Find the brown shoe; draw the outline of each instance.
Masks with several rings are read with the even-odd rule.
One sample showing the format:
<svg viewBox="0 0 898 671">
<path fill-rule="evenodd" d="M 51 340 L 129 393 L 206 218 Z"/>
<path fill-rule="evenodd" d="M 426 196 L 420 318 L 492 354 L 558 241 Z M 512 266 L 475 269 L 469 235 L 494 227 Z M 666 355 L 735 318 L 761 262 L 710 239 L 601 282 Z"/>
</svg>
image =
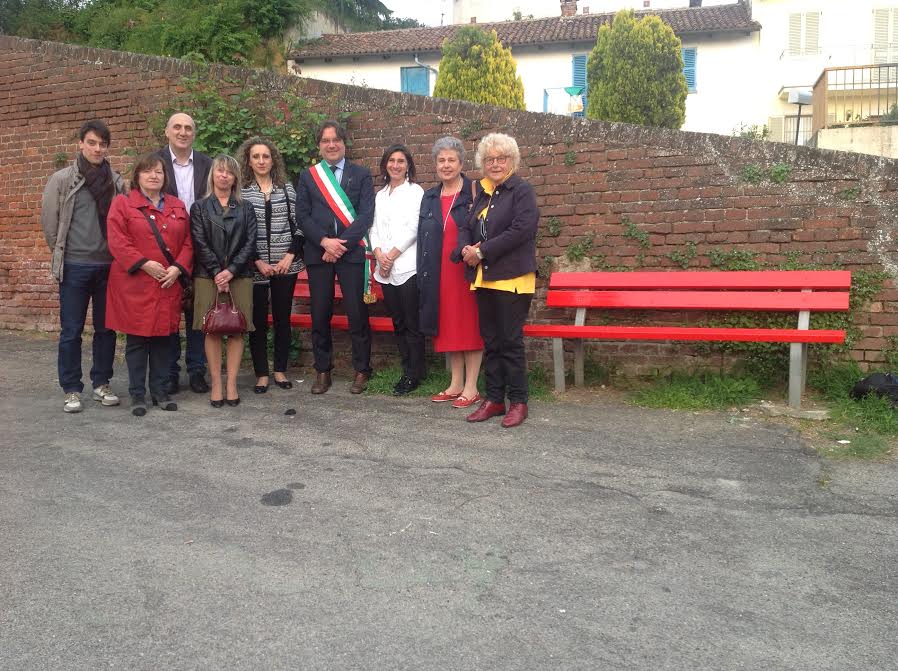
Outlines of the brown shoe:
<svg viewBox="0 0 898 671">
<path fill-rule="evenodd" d="M 331 387 L 332 381 L 330 372 L 318 372 L 316 378 L 316 379 L 311 388 L 311 394 L 324 394 Z"/>
<path fill-rule="evenodd" d="M 370 377 L 367 373 L 357 372 L 350 388 L 350 393 L 357 395 L 363 393 L 367 388 Z"/>
<path fill-rule="evenodd" d="M 498 403 L 487 400 L 484 400 L 478 409 L 466 417 L 468 422 L 482 422 L 495 416 L 504 415 L 506 411 L 504 403 Z"/>
<path fill-rule="evenodd" d="M 528 408 L 526 403 L 512 403 L 509 407 L 508 411 L 501 424 L 505 428 L 511 428 L 522 424 L 528 415 Z"/>
</svg>

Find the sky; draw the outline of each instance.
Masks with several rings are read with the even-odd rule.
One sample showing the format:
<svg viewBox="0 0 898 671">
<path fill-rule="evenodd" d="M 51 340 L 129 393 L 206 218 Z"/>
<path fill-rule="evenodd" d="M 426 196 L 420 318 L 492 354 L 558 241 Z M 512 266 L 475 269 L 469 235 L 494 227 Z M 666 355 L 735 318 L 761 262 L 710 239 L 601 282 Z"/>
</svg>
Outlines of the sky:
<svg viewBox="0 0 898 671">
<path fill-rule="evenodd" d="M 451 0 L 381 0 L 385 5 L 394 12 L 394 16 L 400 18 L 413 18 L 428 26 L 440 26 L 441 12 L 445 12 L 445 24 L 451 23 Z"/>
</svg>

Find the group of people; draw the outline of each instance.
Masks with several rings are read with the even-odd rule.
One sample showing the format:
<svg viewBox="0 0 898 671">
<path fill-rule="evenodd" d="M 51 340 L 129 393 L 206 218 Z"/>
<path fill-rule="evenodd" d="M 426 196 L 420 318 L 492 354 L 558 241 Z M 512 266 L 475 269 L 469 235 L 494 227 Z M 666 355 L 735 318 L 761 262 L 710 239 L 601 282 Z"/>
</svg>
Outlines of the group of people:
<svg viewBox="0 0 898 671">
<path fill-rule="evenodd" d="M 321 161 L 302 172 L 293 188 L 278 150 L 267 138 L 250 137 L 233 156 L 210 157 L 193 149 L 197 126 L 187 114 L 177 113 L 166 124 L 167 147 L 139 158 L 133 168 L 129 191 L 107 160 L 111 132 L 100 120 L 87 121 L 79 132 L 79 152 L 74 164 L 52 175 L 45 189 L 41 218 L 60 294 L 59 380 L 65 394 L 64 411 L 78 413 L 82 408 L 81 336 L 90 304 L 93 321 L 92 399 L 107 407 L 120 404 L 110 386 L 117 331 L 125 334 L 131 414 L 146 415 L 147 399 L 164 410 L 178 410 L 172 397 L 180 391 L 181 315 L 186 323 L 186 366 L 191 390 L 208 394 L 212 407 L 240 404 L 237 377 L 243 352 L 243 334 L 223 336 L 204 330 L 204 317 L 222 301 L 243 316 L 256 378 L 253 393 L 267 393 L 271 380 L 284 390 L 293 387 L 287 375 L 293 297 L 298 275 L 304 268 L 308 277 L 315 376 L 310 393 L 323 394 L 330 388 L 333 353 L 331 325 L 337 279 L 349 325 L 354 374 L 349 391 L 354 394 L 365 392 L 371 375 L 371 333 L 367 306 L 378 282 L 392 322 L 403 371 L 393 390 L 398 397 L 416 389 L 426 375 L 425 336 L 432 336 L 434 352 L 447 352 L 451 371 L 450 386 L 430 399 L 464 409 L 479 404 L 466 418 L 474 423 L 502 415 L 505 428 L 520 425 L 527 417 L 528 387 L 523 327 L 536 286 L 535 242 L 539 216 L 533 188 L 516 173 L 521 158 L 515 139 L 501 133 L 486 134 L 477 147 L 475 162 L 483 177 L 474 183 L 463 174 L 465 147 L 456 137 L 440 138 L 431 151 L 439 183 L 425 191 L 417 182 L 414 157 L 405 145 L 393 144 L 382 153 L 378 189 L 369 170 L 346 159 L 346 131 L 337 121 L 323 121 L 316 134 Z M 273 329 L 273 371 L 268 360 L 269 310 Z M 483 394 L 477 388 L 481 363 L 486 374 Z"/>
</svg>

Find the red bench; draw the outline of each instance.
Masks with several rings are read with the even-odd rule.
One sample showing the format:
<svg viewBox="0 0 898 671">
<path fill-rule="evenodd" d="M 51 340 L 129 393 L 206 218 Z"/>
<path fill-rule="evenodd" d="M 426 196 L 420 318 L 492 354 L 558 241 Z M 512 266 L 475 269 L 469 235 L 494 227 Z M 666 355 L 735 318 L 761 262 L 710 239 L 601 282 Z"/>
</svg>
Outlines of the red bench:
<svg viewBox="0 0 898 671">
<path fill-rule="evenodd" d="M 843 330 L 810 330 L 809 325 L 810 313 L 820 311 L 849 311 L 850 271 L 710 271 L 674 272 L 577 272 L 552 274 L 546 300 L 547 308 L 575 308 L 574 324 L 527 324 L 524 330 L 526 336 L 553 338 L 555 388 L 563 392 L 565 385 L 563 339 L 575 339 L 574 382 L 583 385 L 583 340 L 704 341 L 774 342 L 790 343 L 789 404 L 798 409 L 805 384 L 808 343 L 843 343 L 846 337 Z M 603 310 L 748 311 L 797 312 L 797 326 L 793 329 L 742 328 L 721 328 L 702 326 L 644 326 L 586 325 L 586 311 L 592 307 Z"/>
</svg>

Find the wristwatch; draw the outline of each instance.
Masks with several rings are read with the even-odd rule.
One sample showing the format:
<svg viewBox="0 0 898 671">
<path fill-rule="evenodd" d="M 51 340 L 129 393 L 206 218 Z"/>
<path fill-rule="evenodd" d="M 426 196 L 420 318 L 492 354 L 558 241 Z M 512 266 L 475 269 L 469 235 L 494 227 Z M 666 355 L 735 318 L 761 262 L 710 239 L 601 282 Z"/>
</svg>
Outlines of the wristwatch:
<svg viewBox="0 0 898 671">
<path fill-rule="evenodd" d="M 478 259 L 483 260 L 483 255 L 479 247 L 476 247 L 475 249 L 475 253 L 478 258 Z"/>
</svg>

